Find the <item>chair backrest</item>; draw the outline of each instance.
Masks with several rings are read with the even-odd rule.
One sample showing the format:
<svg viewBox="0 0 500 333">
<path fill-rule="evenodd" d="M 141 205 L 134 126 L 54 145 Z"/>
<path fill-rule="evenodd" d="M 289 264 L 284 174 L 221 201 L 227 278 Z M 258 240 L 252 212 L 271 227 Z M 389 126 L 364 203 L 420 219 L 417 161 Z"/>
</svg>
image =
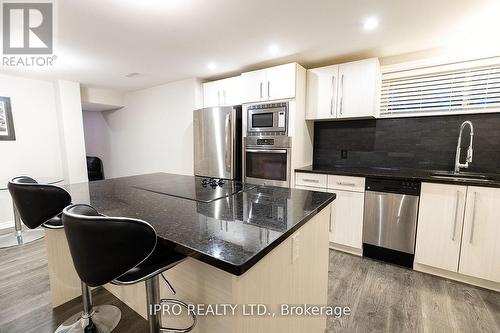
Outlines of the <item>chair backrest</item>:
<svg viewBox="0 0 500 333">
<path fill-rule="evenodd" d="M 104 179 L 103 169 L 103 165 L 101 159 L 97 157 L 93 156 L 88 156 L 86 157 L 87 165 L 87 169 L 89 181 L 97 180 L 101 180 Z"/>
<path fill-rule="evenodd" d="M 144 221 L 136 219 L 119 217 L 109 217 L 99 214 L 92 206 L 80 204 L 66 207 L 63 211 L 62 220 L 70 251 L 75 268 L 81 280 L 91 287 L 103 285 L 112 281 L 139 264 L 149 256 L 155 248 L 157 238 L 155 230 L 151 225 Z"/>
<path fill-rule="evenodd" d="M 61 213 L 63 209 L 71 203 L 71 196 L 67 191 L 60 187 L 53 185 L 43 184 L 39 184 L 32 178 L 25 176 L 21 176 L 12 179 L 8 184 L 8 188 L 14 203 L 24 224 L 29 228 L 33 229 L 38 227 L 48 220 Z"/>
</svg>

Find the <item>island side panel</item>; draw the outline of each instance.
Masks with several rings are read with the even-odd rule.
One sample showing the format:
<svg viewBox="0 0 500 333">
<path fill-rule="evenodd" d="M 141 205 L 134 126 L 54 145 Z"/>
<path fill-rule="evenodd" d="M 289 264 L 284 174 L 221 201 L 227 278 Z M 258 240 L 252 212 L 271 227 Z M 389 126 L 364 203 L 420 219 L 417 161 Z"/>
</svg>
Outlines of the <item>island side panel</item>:
<svg viewBox="0 0 500 333">
<path fill-rule="evenodd" d="M 310 317 L 279 317 L 281 304 L 300 304 L 327 305 L 328 273 L 328 227 L 331 208 L 330 204 L 243 275 L 233 279 L 233 303 L 242 304 L 257 303 L 266 304 L 270 310 L 275 312 L 276 317 L 268 316 L 259 317 L 253 316 L 238 316 L 233 323 L 233 332 L 243 333 L 290 332 L 324 332 L 326 328 L 326 316 Z M 293 257 L 294 248 L 298 244 L 298 256 Z"/>
<path fill-rule="evenodd" d="M 56 307 L 72 299 L 81 295 L 81 282 L 74 267 L 70 253 L 66 237 L 63 229 L 45 229 L 45 241 L 47 252 L 49 277 L 52 303 L 52 307 Z"/>
<path fill-rule="evenodd" d="M 164 272 L 165 276 L 172 285 L 176 292 L 174 296 L 167 288 L 162 278 L 160 276 L 160 295 L 162 299 L 171 298 L 181 300 L 189 304 L 230 304 L 232 300 L 232 281 L 233 275 L 205 263 L 192 258 L 189 258 L 168 271 Z M 120 286 L 109 284 L 105 285 L 105 288 L 139 314 L 146 319 L 147 310 L 145 288 L 144 282 L 132 285 L 124 286 Z M 210 333 L 231 332 L 232 317 L 228 316 L 198 316 L 198 321 L 193 333 Z M 164 314 L 162 320 L 163 326 L 174 327 L 186 327 L 190 325 L 192 319 L 185 316 L 171 316 Z"/>
<path fill-rule="evenodd" d="M 177 291 L 177 295 L 172 296 L 160 278 L 161 298 L 175 298 L 194 304 L 239 304 L 260 303 L 272 305 L 279 311 L 279 304 L 326 304 L 327 296 L 328 261 L 328 227 L 331 209 L 329 205 L 247 271 L 239 277 L 192 258 L 191 258 L 164 273 Z M 276 318 L 240 316 L 235 317 L 227 316 L 206 317 L 202 316 L 198 317 L 198 324 L 194 332 L 323 332 L 326 326 L 326 317 L 300 317 Z M 53 306 L 57 306 L 80 295 L 80 283 L 72 262 L 63 230 L 49 230 L 46 237 Z M 107 285 L 104 287 L 142 316 L 146 317 L 146 305 L 144 282 L 129 286 L 121 286 Z M 299 249 L 298 256 L 292 264 L 292 240 L 294 235 L 298 235 Z M 186 318 L 165 317 L 163 321 L 164 325 L 184 324 Z"/>
</svg>

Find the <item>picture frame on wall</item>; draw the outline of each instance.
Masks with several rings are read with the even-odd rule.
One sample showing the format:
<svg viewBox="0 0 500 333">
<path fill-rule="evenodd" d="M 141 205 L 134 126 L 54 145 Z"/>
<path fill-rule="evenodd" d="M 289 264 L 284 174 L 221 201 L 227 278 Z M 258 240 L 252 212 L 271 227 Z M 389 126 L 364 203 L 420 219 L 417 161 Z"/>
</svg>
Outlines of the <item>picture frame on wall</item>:
<svg viewBox="0 0 500 333">
<path fill-rule="evenodd" d="M 14 124 L 11 107 L 11 102 L 9 97 L 4 97 L 0 96 L 0 141 L 15 141 L 15 133 Z"/>
</svg>

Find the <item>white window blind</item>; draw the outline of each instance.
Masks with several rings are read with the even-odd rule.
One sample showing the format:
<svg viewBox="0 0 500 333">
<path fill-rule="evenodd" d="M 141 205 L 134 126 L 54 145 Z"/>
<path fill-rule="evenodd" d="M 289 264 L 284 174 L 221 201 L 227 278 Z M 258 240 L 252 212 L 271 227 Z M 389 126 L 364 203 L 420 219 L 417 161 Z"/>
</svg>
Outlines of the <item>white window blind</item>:
<svg viewBox="0 0 500 333">
<path fill-rule="evenodd" d="M 490 111 L 500 111 L 500 61 L 499 63 L 465 68 L 457 68 L 457 66 L 435 66 L 424 71 L 413 70 L 403 71 L 396 73 L 383 73 L 382 78 L 380 108 L 380 115 L 384 117 L 409 115 L 407 116 L 442 114 L 468 113 Z"/>
</svg>

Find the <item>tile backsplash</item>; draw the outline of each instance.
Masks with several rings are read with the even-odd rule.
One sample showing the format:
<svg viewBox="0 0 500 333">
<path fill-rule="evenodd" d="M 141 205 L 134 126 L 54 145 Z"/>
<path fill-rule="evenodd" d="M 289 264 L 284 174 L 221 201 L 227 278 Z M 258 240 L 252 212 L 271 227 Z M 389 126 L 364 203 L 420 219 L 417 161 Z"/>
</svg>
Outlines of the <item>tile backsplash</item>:
<svg viewBox="0 0 500 333">
<path fill-rule="evenodd" d="M 314 148 L 313 167 L 322 168 L 343 166 L 416 168 L 434 170 L 453 170 L 457 140 L 461 123 L 466 120 L 472 121 L 474 128 L 474 149 L 473 162 L 467 171 L 500 173 L 500 114 L 492 114 L 402 118 L 316 122 L 314 128 Z M 469 131 L 467 127 L 464 131 L 462 146 L 462 162 L 464 161 L 467 148 L 469 144 Z"/>
</svg>

